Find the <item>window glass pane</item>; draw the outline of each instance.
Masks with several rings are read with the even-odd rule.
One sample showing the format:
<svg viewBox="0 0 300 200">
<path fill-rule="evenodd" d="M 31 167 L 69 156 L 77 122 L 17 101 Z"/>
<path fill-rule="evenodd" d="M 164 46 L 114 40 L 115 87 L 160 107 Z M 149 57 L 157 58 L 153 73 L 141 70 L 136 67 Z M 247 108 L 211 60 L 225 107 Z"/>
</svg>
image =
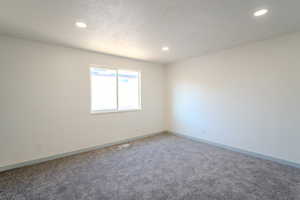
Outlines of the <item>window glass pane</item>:
<svg viewBox="0 0 300 200">
<path fill-rule="evenodd" d="M 139 109 L 140 107 L 139 77 L 139 72 L 128 71 L 124 70 L 119 70 L 118 73 L 118 100 L 119 110 L 124 110 Z"/>
<path fill-rule="evenodd" d="M 116 70 L 115 70 L 96 68 L 92 68 L 90 69 L 91 81 L 91 107 L 92 111 L 111 110 L 116 110 L 117 108 L 117 92 L 116 83 L 117 85 L 116 76 L 117 75 Z"/>
</svg>

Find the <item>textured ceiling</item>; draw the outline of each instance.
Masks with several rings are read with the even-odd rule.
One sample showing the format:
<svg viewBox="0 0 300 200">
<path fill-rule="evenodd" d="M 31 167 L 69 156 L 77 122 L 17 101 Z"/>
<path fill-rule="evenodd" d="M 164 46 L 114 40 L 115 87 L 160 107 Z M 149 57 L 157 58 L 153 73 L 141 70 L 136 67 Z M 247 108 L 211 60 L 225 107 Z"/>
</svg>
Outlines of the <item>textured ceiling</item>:
<svg viewBox="0 0 300 200">
<path fill-rule="evenodd" d="M 6 34 L 30 39 L 43 41 L 110 54 L 122 56 L 154 62 L 168 63 L 238 45 L 247 42 L 265 39 L 277 35 L 300 30 L 300 0 L 295 0 L 1 0 L 0 15 L 0 34 Z M 258 18 L 252 16 L 253 11 L 259 8 L 267 8 L 271 11 L 265 16 Z M 88 29 L 78 29 L 73 24 L 79 20 L 85 21 L 88 25 Z M 170 52 L 162 52 L 161 47 L 165 45 L 170 47 Z"/>
</svg>

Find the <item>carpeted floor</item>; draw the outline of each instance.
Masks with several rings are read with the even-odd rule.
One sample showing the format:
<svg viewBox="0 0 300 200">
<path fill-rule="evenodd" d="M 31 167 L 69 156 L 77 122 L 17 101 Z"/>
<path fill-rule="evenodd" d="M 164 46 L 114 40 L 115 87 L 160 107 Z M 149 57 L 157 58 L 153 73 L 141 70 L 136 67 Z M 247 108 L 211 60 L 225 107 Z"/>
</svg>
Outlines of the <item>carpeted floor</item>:
<svg viewBox="0 0 300 200">
<path fill-rule="evenodd" d="M 121 150 L 116 147 L 112 147 L 101 150 L 85 153 L 32 166 L 0 173 L 0 200 L 24 199 L 33 200 L 37 199 L 42 200 L 70 200 L 74 199 L 87 200 L 164 200 L 168 199 L 177 200 L 181 199 L 192 200 L 300 200 L 300 169 L 290 167 L 229 151 L 206 144 L 193 141 L 173 135 L 163 134 L 134 142 L 130 147 Z"/>
</svg>

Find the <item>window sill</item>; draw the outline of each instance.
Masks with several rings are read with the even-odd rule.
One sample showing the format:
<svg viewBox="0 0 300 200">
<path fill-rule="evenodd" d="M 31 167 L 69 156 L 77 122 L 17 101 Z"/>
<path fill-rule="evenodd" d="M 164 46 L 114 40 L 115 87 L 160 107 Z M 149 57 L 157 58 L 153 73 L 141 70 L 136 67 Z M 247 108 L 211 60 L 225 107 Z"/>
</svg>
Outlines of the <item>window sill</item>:
<svg viewBox="0 0 300 200">
<path fill-rule="evenodd" d="M 140 109 L 136 109 L 122 110 L 115 110 L 101 111 L 92 111 L 89 113 L 93 115 L 96 114 L 104 114 L 117 113 L 132 112 L 137 112 L 142 110 L 141 107 Z"/>
</svg>

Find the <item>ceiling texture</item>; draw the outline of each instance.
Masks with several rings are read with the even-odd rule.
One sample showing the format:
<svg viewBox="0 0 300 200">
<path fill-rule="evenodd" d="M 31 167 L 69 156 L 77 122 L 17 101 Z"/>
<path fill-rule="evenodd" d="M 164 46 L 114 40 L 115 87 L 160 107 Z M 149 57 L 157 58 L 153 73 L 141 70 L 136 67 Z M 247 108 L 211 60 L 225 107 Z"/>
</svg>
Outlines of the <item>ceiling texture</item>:
<svg viewBox="0 0 300 200">
<path fill-rule="evenodd" d="M 275 36 L 300 30 L 300 0 L 295 0 L 1 0 L 0 15 L 0 34 L 9 35 L 34 40 L 49 42 L 66 46 L 153 62 L 166 64 L 182 60 L 191 57 L 198 56 L 223 49 L 254 41 L 266 39 Z M 267 15 L 255 18 L 252 13 L 259 8 L 266 8 L 270 10 Z M 85 29 L 79 29 L 74 25 L 76 21 L 84 21 L 89 26 Z M 161 51 L 162 46 L 168 46 L 171 50 L 167 52 Z"/>
</svg>

